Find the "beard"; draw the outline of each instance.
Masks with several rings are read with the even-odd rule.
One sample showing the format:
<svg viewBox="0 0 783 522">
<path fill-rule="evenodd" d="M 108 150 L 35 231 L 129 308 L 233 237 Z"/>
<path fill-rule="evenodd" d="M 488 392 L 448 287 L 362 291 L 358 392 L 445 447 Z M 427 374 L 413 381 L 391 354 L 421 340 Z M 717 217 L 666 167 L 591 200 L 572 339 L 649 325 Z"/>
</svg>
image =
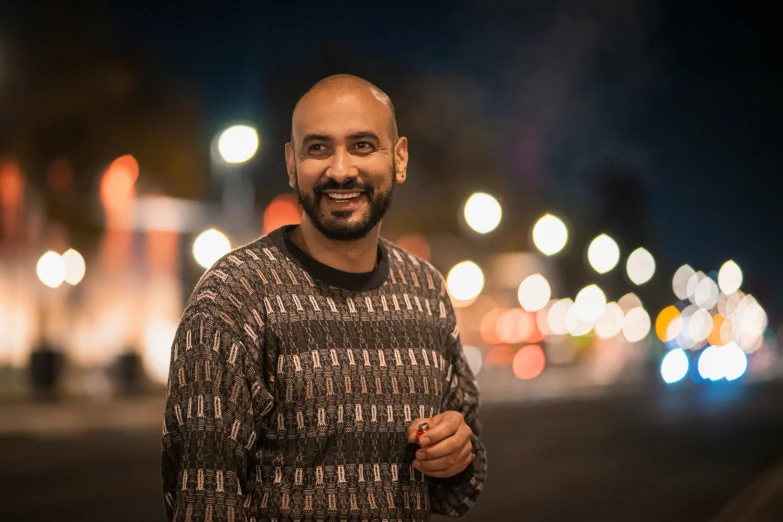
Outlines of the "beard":
<svg viewBox="0 0 783 522">
<path fill-rule="evenodd" d="M 331 240 L 350 241 L 361 239 L 367 236 L 372 229 L 383 219 L 391 204 L 396 183 L 394 175 L 397 168 L 393 161 L 391 173 L 392 184 L 390 190 L 379 193 L 371 183 L 360 182 L 355 178 L 349 178 L 339 184 L 333 177 L 313 187 L 312 193 L 304 193 L 299 189 L 298 177 L 295 172 L 296 180 L 295 192 L 298 200 L 309 219 L 320 233 Z M 321 202 L 324 197 L 329 197 L 325 194 L 325 190 L 358 190 L 364 192 L 360 197 L 367 197 L 368 208 L 358 221 L 352 222 L 349 220 L 356 211 L 333 211 L 327 217 L 322 211 Z"/>
</svg>

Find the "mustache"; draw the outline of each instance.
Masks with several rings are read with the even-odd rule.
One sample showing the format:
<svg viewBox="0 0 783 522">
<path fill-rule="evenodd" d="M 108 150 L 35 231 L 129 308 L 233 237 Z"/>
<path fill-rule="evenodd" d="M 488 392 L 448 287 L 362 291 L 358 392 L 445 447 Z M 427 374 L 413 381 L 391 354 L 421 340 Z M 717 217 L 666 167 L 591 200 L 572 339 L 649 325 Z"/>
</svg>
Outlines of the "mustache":
<svg viewBox="0 0 783 522">
<path fill-rule="evenodd" d="M 348 178 L 341 183 L 333 178 L 329 178 L 328 180 L 313 187 L 313 193 L 319 198 L 323 196 L 326 190 L 358 190 L 364 192 L 371 199 L 375 190 L 371 184 L 365 182 L 361 182 L 356 178 Z"/>
</svg>

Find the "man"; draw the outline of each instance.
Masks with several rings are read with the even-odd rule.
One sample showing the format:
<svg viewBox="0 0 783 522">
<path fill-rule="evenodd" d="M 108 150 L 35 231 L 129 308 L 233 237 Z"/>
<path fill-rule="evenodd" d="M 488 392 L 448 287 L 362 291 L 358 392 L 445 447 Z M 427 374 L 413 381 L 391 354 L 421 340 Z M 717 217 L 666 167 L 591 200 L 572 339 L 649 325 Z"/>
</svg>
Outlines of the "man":
<svg viewBox="0 0 783 522">
<path fill-rule="evenodd" d="M 454 314 L 441 275 L 431 265 L 379 237 L 381 220 L 390 205 L 395 184 L 405 182 L 408 153 L 406 137 L 399 137 L 392 102 L 379 88 L 354 76 L 338 75 L 321 80 L 302 97 L 293 112 L 291 141 L 284 149 L 290 184 L 305 209 L 301 225 L 284 227 L 228 254 L 203 275 L 187 305 L 173 345 L 164 425 L 162 469 L 166 510 L 170 521 L 200 521 L 333 520 L 337 521 L 428 520 L 431 512 L 460 517 L 473 505 L 482 488 L 486 472 L 485 450 L 479 438 L 477 385 L 463 355 Z"/>
</svg>

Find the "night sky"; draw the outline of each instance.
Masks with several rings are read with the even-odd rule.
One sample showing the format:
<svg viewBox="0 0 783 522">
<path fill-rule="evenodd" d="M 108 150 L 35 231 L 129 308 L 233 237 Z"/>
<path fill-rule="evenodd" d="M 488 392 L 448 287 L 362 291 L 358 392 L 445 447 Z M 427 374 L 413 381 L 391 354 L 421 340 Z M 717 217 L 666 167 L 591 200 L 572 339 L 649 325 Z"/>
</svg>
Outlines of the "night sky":
<svg viewBox="0 0 783 522">
<path fill-rule="evenodd" d="M 437 9 L 433 3 L 337 3 L 279 2 L 277 7 L 240 4 L 234 7 L 189 3 L 187 8 L 159 3 L 105 3 L 95 17 L 111 24 L 114 42 L 144 55 L 155 68 L 188 85 L 200 98 L 210 131 L 216 132 L 227 120 L 242 119 L 261 122 L 271 109 L 264 104 L 266 80 L 282 67 L 297 68 L 329 47 L 417 76 L 464 78 L 483 92 L 481 111 L 507 135 L 529 136 L 530 127 L 536 139 L 520 138 L 519 148 L 534 157 L 535 172 L 520 174 L 507 142 L 498 159 L 512 184 L 515 176 L 527 176 L 557 208 L 572 209 L 574 218 L 587 217 L 582 209 L 592 196 L 588 165 L 608 155 L 632 167 L 649 196 L 650 219 L 664 253 L 675 266 L 686 262 L 708 273 L 731 257 L 744 269 L 746 280 L 762 290 L 762 302 L 783 311 L 783 280 L 779 260 L 783 254 L 779 227 L 783 225 L 778 158 L 783 85 L 779 60 L 772 54 L 781 33 L 781 20 L 746 3 L 723 8 L 707 2 L 648 2 L 635 0 L 599 2 L 542 2 L 537 6 L 518 6 L 516 2 L 450 2 Z M 272 143 L 261 154 L 279 154 L 282 166 L 282 144 Z"/>
</svg>

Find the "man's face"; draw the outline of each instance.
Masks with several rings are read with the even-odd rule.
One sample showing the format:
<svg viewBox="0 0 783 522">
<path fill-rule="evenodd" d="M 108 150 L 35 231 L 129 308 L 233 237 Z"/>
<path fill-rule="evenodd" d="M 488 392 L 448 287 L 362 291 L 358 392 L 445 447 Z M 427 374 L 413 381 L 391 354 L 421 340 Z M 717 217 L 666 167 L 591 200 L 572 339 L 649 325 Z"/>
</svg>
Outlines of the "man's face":
<svg viewBox="0 0 783 522">
<path fill-rule="evenodd" d="M 355 91 L 321 92 L 312 92 L 301 102 L 293 121 L 293 146 L 286 146 L 286 159 L 290 181 L 309 220 L 320 233 L 333 240 L 349 241 L 363 238 L 378 225 L 390 206 L 395 184 L 404 180 L 405 172 L 399 166 L 395 153 L 388 108 L 369 92 Z"/>
</svg>

